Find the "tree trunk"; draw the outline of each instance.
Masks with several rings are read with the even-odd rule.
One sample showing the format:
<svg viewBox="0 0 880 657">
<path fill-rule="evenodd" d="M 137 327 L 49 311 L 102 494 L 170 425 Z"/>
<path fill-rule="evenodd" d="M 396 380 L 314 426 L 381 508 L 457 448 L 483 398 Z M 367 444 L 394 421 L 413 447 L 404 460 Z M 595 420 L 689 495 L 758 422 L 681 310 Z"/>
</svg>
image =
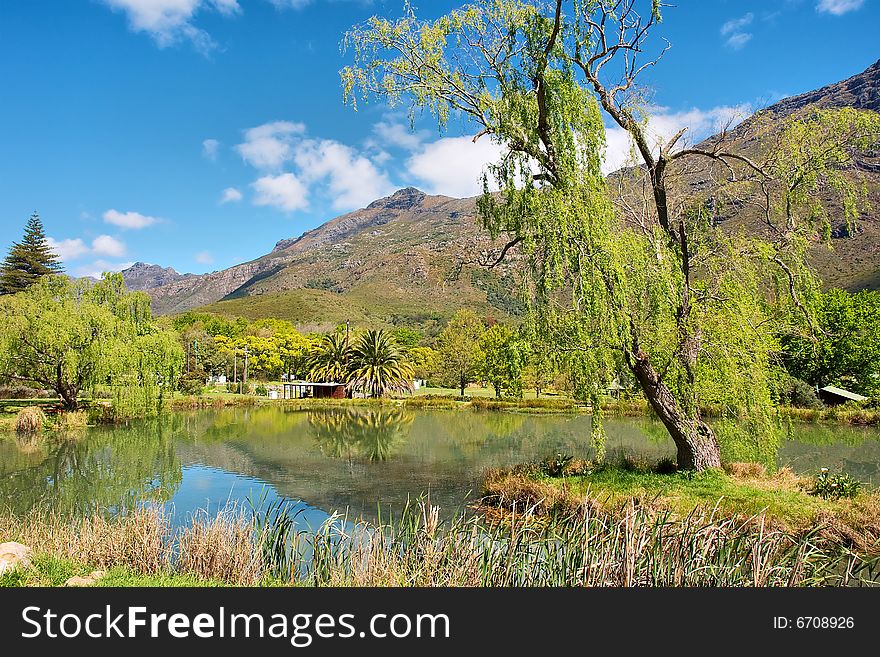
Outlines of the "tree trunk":
<svg viewBox="0 0 880 657">
<path fill-rule="evenodd" d="M 670 434 L 677 448 L 677 463 L 680 470 L 701 470 L 721 466 L 719 445 L 713 431 L 701 418 L 697 410 L 690 416 L 684 412 L 672 392 L 661 379 L 650 362 L 647 354 L 640 350 L 635 353 L 630 353 L 627 358 L 629 366 L 652 407 Z"/>
<path fill-rule="evenodd" d="M 465 391 L 466 381 L 464 376 L 460 377 L 460 396 L 463 397 L 465 396 Z"/>
<path fill-rule="evenodd" d="M 77 390 L 73 386 L 65 385 L 61 385 L 57 391 L 62 401 L 62 405 L 65 411 L 76 411 L 79 407 Z"/>
</svg>

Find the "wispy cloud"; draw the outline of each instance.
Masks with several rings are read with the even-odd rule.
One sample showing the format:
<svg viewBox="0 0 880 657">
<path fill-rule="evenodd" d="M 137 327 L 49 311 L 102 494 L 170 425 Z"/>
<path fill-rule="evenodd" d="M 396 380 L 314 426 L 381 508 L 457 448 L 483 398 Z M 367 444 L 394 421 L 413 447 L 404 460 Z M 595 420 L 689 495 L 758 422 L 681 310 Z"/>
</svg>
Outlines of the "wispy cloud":
<svg viewBox="0 0 880 657">
<path fill-rule="evenodd" d="M 203 251 L 195 254 L 194 258 L 197 263 L 202 264 L 209 265 L 214 263 L 214 259 L 211 253 L 207 251 Z"/>
<path fill-rule="evenodd" d="M 190 42 L 197 51 L 206 54 L 215 48 L 216 44 L 208 33 L 194 24 L 195 15 L 202 10 L 214 11 L 228 18 L 242 13 L 241 7 L 236 0 L 101 0 L 113 10 L 123 12 L 127 17 L 130 29 L 134 32 L 143 32 L 149 35 L 161 49 L 182 42 Z"/>
<path fill-rule="evenodd" d="M 240 201 L 243 197 L 242 193 L 237 189 L 233 187 L 229 187 L 224 189 L 221 195 L 220 203 L 223 204 Z"/>
<path fill-rule="evenodd" d="M 216 161 L 218 155 L 220 143 L 217 139 L 205 139 L 202 143 L 202 157 L 211 161 Z"/>
<path fill-rule="evenodd" d="M 820 13 L 827 13 L 838 16 L 854 11 L 859 10 L 864 4 L 864 0 L 820 0 L 816 6 L 816 10 Z"/>
<path fill-rule="evenodd" d="M 103 218 L 106 223 L 121 227 L 127 229 L 142 229 L 152 225 L 160 221 L 158 218 L 131 211 L 127 212 L 120 212 L 114 209 L 109 209 L 103 214 Z"/>
<path fill-rule="evenodd" d="M 720 29 L 720 34 L 724 37 L 726 37 L 725 42 L 727 46 L 735 50 L 739 50 L 745 46 L 752 38 L 752 34 L 745 31 L 745 28 L 752 24 L 754 17 L 754 13 L 750 12 L 740 17 L 729 20 L 722 25 Z"/>
</svg>

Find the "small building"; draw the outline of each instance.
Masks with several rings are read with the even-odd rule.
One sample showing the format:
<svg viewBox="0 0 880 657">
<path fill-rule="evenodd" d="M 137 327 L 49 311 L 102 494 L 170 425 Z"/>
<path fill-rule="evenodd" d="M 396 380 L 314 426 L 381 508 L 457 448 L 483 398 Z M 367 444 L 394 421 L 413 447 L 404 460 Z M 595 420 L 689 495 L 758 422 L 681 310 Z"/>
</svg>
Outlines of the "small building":
<svg viewBox="0 0 880 657">
<path fill-rule="evenodd" d="M 227 378 L 225 374 L 219 375 L 209 375 L 207 382 L 209 384 L 227 384 Z"/>
<path fill-rule="evenodd" d="M 840 388 L 832 386 L 826 386 L 817 390 L 818 397 L 827 405 L 833 406 L 842 404 L 851 401 L 861 402 L 867 400 L 868 398 L 859 394 Z"/>
<path fill-rule="evenodd" d="M 330 398 L 341 399 L 347 397 L 345 384 L 334 382 L 324 382 L 295 381 L 287 383 L 283 383 L 283 399 L 320 398 Z"/>
</svg>

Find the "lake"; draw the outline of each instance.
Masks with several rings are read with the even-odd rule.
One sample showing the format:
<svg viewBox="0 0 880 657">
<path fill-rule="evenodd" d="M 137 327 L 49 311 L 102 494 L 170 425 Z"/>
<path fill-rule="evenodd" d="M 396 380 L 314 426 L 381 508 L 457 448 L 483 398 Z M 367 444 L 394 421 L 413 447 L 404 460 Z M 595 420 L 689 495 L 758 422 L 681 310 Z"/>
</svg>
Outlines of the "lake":
<svg viewBox="0 0 880 657">
<path fill-rule="evenodd" d="M 0 503 L 22 513 L 39 504 L 67 512 L 87 512 L 96 508 L 117 509 L 145 499 L 168 507 L 178 525 L 202 508 L 211 513 L 231 502 L 291 500 L 305 525 L 316 526 L 333 510 L 375 520 L 381 504 L 383 514 L 425 493 L 448 514 L 464 507 L 468 498 L 479 493 L 483 474 L 488 468 L 501 467 L 560 453 L 589 457 L 590 416 L 583 415 L 533 415 L 503 412 L 449 411 L 411 411 L 399 408 L 339 407 L 308 411 L 264 406 L 187 412 L 115 426 L 88 427 L 68 436 L 47 435 L 43 440 L 24 440 L 12 434 L 0 434 Z M 791 466 L 797 473 L 814 473 L 821 467 L 846 472 L 866 483 L 880 484 L 880 431 L 873 429 L 817 425 L 797 425 L 779 452 L 779 464 Z M 608 455 L 625 451 L 655 459 L 674 455 L 674 447 L 659 423 L 643 418 L 605 419 Z"/>
</svg>

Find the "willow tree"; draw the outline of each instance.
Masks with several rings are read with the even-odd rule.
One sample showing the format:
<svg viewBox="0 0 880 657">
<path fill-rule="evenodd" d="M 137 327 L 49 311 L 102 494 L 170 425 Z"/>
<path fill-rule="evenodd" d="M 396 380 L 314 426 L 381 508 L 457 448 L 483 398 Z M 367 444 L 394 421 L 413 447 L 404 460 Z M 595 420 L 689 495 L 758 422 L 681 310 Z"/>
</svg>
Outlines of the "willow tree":
<svg viewBox="0 0 880 657">
<path fill-rule="evenodd" d="M 127 293 L 120 274 L 107 275 L 96 284 L 84 279 L 74 281 L 62 276 L 44 276 L 24 291 L 0 298 L 0 379 L 40 386 L 56 392 L 65 410 L 77 410 L 83 391 L 108 386 L 113 390 L 114 409 L 121 414 L 151 414 L 161 405 L 162 392 L 175 380 L 183 361 L 182 351 L 173 334 L 157 327 L 151 315 L 149 297 L 142 292 Z"/>
<path fill-rule="evenodd" d="M 876 115 L 855 111 L 793 118 L 757 162 L 724 137 L 696 147 L 683 144 L 684 129 L 662 142 L 652 135 L 638 76 L 662 58 L 662 46 L 653 59 L 641 60 L 657 41 L 652 36 L 661 19 L 659 0 L 555 0 L 551 2 L 481 0 L 433 21 L 419 21 L 411 10 L 395 21 L 375 17 L 353 28 L 344 39 L 355 61 L 341 72 L 346 101 L 355 104 L 377 96 L 393 105 L 407 105 L 412 116 L 427 109 L 442 127 L 455 115 L 474 126 L 475 139 L 491 139 L 503 148 L 501 160 L 488 168 L 477 210 L 491 234 L 509 236 L 493 264 L 516 250 L 527 263 L 532 324 L 572 359 L 584 394 L 597 395 L 618 364 L 628 368 L 677 446 L 678 467 L 701 469 L 720 465 L 720 441 L 701 415 L 700 407 L 711 400 L 759 433 L 770 408 L 768 372 L 775 345 L 772 319 L 786 303 L 809 315 L 809 291 L 816 286 L 804 263 L 806 250 L 823 221 L 814 201 L 816 188 L 830 181 L 849 213 L 855 209 L 852 187 L 840 172 L 856 149 L 876 140 Z M 716 228 L 714 199 L 701 199 L 680 181 L 700 166 L 726 191 L 763 204 L 766 228 L 761 235 L 722 232 Z M 606 119 L 628 133 L 641 166 L 616 178 L 617 197 L 602 172 Z"/>
</svg>

